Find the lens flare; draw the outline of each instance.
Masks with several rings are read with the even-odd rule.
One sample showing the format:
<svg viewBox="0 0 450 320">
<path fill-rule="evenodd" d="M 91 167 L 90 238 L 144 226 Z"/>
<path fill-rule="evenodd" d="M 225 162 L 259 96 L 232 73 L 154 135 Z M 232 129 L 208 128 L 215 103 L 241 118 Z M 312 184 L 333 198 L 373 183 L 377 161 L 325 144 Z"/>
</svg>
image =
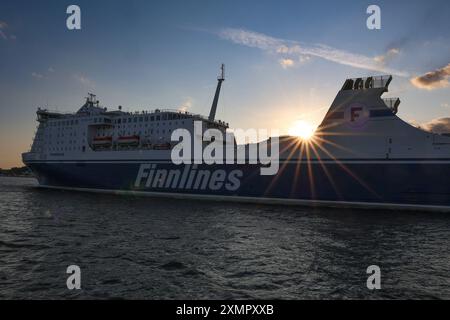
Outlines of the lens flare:
<svg viewBox="0 0 450 320">
<path fill-rule="evenodd" d="M 288 130 L 289 135 L 298 137 L 304 140 L 308 140 L 313 136 L 316 128 L 309 123 L 303 120 L 298 120 L 297 122 L 296 120 Z"/>
</svg>

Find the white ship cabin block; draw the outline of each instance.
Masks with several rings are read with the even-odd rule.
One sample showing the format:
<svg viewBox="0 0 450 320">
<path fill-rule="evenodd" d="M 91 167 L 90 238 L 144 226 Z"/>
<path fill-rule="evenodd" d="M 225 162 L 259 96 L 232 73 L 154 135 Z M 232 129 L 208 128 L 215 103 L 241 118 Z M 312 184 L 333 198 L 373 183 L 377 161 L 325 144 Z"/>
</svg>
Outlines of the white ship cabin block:
<svg viewBox="0 0 450 320">
<path fill-rule="evenodd" d="M 171 136 L 174 130 L 182 128 L 187 129 L 190 133 L 194 133 L 194 122 L 199 120 L 202 124 L 202 132 L 209 128 L 215 128 L 224 133 L 229 126 L 226 122 L 215 120 L 210 120 L 203 116 L 181 111 L 156 109 L 157 110 L 131 113 L 119 110 L 109 111 L 105 108 L 99 107 L 98 101 L 94 100 L 95 96 L 90 96 L 82 107 L 75 114 L 64 114 L 39 108 L 37 112 L 39 124 L 31 151 L 35 153 L 40 153 L 50 156 L 66 155 L 73 153 L 85 153 L 105 151 L 126 151 L 152 149 L 171 149 L 175 143 L 171 141 Z"/>
</svg>

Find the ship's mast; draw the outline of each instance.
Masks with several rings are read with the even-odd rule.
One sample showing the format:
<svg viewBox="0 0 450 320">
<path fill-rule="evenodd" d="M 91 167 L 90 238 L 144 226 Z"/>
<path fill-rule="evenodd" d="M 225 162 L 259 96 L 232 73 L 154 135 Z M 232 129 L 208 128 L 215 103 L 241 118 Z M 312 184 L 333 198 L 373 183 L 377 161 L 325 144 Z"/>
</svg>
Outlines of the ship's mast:
<svg viewBox="0 0 450 320">
<path fill-rule="evenodd" d="M 97 104 L 98 107 L 99 104 L 99 102 L 100 101 L 96 100 L 96 95 L 92 93 L 88 93 L 87 102 L 92 105 Z"/>
<path fill-rule="evenodd" d="M 222 64 L 221 67 L 221 73 L 219 77 L 218 78 L 218 82 L 213 101 L 208 119 L 211 121 L 214 121 L 216 113 L 217 107 L 218 102 L 221 88 L 222 83 L 225 79 L 225 75 L 224 72 L 225 72 L 224 68 L 224 64 Z"/>
</svg>

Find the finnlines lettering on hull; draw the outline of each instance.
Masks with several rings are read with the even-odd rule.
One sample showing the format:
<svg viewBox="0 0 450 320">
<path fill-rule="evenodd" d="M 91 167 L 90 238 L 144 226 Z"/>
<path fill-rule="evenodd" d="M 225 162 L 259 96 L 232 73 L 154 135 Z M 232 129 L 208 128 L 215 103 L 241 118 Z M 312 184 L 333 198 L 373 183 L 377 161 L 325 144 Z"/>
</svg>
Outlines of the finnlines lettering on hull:
<svg viewBox="0 0 450 320">
<path fill-rule="evenodd" d="M 188 165 L 184 166 L 183 170 L 179 169 L 158 169 L 156 164 L 141 164 L 139 170 L 134 186 L 137 188 L 151 188 L 185 189 L 204 190 L 219 190 L 223 188 L 230 191 L 234 191 L 238 189 L 240 185 L 240 177 L 241 179 L 244 173 L 240 170 L 233 170 L 229 172 L 222 169 L 214 170 L 198 170 L 197 165 L 192 166 Z"/>
<path fill-rule="evenodd" d="M 210 114 L 206 117 L 176 110 L 161 109 L 133 113 L 101 107 L 95 96 L 90 94 L 85 103 L 75 114 L 63 114 L 39 108 L 37 113 L 39 124 L 31 150 L 23 154 L 23 162 L 29 166 L 43 187 L 109 192 L 130 192 L 140 194 L 193 197 L 205 196 L 223 200 L 340 206 L 362 206 L 404 209 L 424 209 L 450 211 L 450 137 L 425 131 L 402 121 L 397 115 L 400 98 L 383 98 L 393 78 L 389 76 L 346 79 L 320 125 L 310 139 L 278 135 L 273 131 L 229 129 L 229 124 L 215 118 L 220 91 L 224 78 L 224 69 L 222 65 Z M 249 141 L 241 145 L 235 141 Z"/>
</svg>

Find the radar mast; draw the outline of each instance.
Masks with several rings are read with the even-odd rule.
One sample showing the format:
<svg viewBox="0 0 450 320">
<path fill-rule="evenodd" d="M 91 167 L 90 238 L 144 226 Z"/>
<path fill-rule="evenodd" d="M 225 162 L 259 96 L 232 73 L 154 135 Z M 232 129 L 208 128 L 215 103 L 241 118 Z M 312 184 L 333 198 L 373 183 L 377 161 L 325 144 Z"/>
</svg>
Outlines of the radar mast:
<svg viewBox="0 0 450 320">
<path fill-rule="evenodd" d="M 220 92 L 222 83 L 225 79 L 225 68 L 224 64 L 221 64 L 221 73 L 219 77 L 217 79 L 218 81 L 214 97 L 210 112 L 208 119 L 211 121 L 214 121 L 215 119 Z"/>
</svg>

